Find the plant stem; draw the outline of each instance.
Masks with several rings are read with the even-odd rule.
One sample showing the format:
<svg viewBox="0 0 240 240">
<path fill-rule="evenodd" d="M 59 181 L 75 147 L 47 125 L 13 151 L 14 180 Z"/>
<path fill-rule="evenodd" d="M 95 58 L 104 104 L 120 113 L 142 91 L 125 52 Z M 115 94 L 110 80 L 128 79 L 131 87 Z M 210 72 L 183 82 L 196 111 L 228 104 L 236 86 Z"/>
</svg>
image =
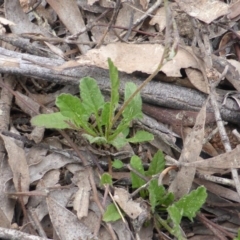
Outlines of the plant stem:
<svg viewBox="0 0 240 240">
<path fill-rule="evenodd" d="M 171 59 L 166 59 L 168 55 L 169 51 L 169 43 L 167 38 L 166 43 L 164 49 L 164 51 L 161 58 L 160 62 L 156 70 L 143 82 L 129 98 L 124 103 L 121 107 L 117 114 L 115 116 L 112 122 L 112 126 L 113 126 L 122 114 L 124 110 L 138 93 L 155 77 L 163 66 L 164 64 L 164 59 L 169 60 Z M 167 13 L 168 4 L 168 0 L 164 0 L 164 5 L 166 13 Z"/>
<path fill-rule="evenodd" d="M 155 220 L 161 224 L 171 235 L 173 231 L 172 229 L 167 223 L 167 221 L 166 221 L 159 216 L 158 214 L 154 214 L 154 216 Z"/>
</svg>

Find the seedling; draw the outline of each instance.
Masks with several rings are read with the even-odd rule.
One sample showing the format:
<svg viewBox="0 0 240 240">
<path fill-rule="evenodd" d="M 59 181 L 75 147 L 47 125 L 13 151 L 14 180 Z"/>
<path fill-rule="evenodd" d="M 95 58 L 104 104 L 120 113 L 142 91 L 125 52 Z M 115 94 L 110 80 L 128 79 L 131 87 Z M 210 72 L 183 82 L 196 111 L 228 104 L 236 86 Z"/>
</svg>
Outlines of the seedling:
<svg viewBox="0 0 240 240">
<path fill-rule="evenodd" d="M 148 201 L 151 208 L 151 214 L 158 225 L 164 227 L 169 233 L 173 235 L 178 239 L 185 239 L 182 233 L 180 225 L 183 217 L 187 217 L 192 221 L 195 216 L 204 203 L 206 199 L 207 195 L 205 187 L 201 186 L 184 196 L 178 201 L 174 201 L 174 194 L 166 191 L 163 185 L 159 186 L 156 178 L 152 177 L 148 183 L 145 189 L 141 190 L 140 193 L 141 197 Z M 141 159 L 136 156 L 131 157 L 130 165 L 144 177 L 150 177 L 156 175 L 160 173 L 164 170 L 165 166 L 165 162 L 164 157 L 161 151 L 158 151 L 153 158 L 147 171 L 144 170 Z M 102 219 L 107 222 L 111 221 L 115 221 L 121 218 L 121 216 L 118 211 L 114 204 L 110 204 L 105 213 Z M 135 189 L 141 188 L 146 182 L 136 174 L 132 172 L 131 174 L 132 188 Z M 165 221 L 161 216 L 167 216 Z"/>
<path fill-rule="evenodd" d="M 124 107 L 117 111 L 119 104 L 120 95 L 119 94 L 119 82 L 118 71 L 110 59 L 108 59 L 109 71 L 111 86 L 111 92 L 110 101 L 106 102 L 103 95 L 100 90 L 95 79 L 88 77 L 82 78 L 79 85 L 80 91 L 80 98 L 77 97 L 70 94 L 62 94 L 57 97 L 56 101 L 56 105 L 59 109 L 59 112 L 47 114 L 43 114 L 33 117 L 31 121 L 32 125 L 38 126 L 42 126 L 46 128 L 61 129 L 74 129 L 84 133 L 82 135 L 88 139 L 90 143 L 105 144 L 110 144 L 119 149 L 129 142 L 136 143 L 153 140 L 153 135 L 145 131 L 137 131 L 133 137 L 127 138 L 132 120 L 142 118 L 142 100 L 139 92 L 136 93 L 137 86 L 131 82 L 126 83 L 124 95 Z"/>
</svg>

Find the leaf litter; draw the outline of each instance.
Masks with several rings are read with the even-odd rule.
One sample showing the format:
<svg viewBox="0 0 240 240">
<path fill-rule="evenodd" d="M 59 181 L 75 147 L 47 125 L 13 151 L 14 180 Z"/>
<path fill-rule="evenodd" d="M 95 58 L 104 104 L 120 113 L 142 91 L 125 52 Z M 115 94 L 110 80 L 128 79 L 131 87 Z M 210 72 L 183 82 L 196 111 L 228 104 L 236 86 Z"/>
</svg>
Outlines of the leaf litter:
<svg viewBox="0 0 240 240">
<path fill-rule="evenodd" d="M 133 80 L 137 78 L 142 79 L 155 71 L 163 54 L 166 32 L 170 25 L 162 1 L 111 2 L 107 1 L 57 1 L 42 1 L 39 8 L 32 1 L 15 1 L 5 0 L 2 9 L 1 23 L 2 35 L 19 39 L 18 43 L 6 39 L 1 42 L 1 48 L 11 50 L 11 59 L 2 54 L 0 71 L 4 77 L 1 81 L 1 101 L 2 105 L 0 121 L 1 130 L 0 199 L 0 238 L 37 239 L 152 239 L 160 238 L 167 239 L 173 236 L 168 232 L 159 228 L 153 220 L 153 216 L 161 211 L 153 207 L 162 191 L 161 197 L 170 197 L 154 183 L 144 190 L 137 189 L 138 193 L 131 189 L 129 169 L 136 174 L 137 183 L 149 184 L 154 174 L 146 175 L 146 171 L 153 160 L 157 150 L 163 151 L 166 159 L 166 166 L 160 178 L 166 189 L 173 193 L 178 202 L 167 209 L 175 225 L 181 219 L 181 228 L 175 227 L 174 231 L 188 239 L 205 238 L 212 238 L 211 226 L 215 227 L 214 235 L 223 239 L 239 237 L 237 230 L 240 224 L 238 203 L 240 198 L 235 187 L 236 181 L 230 177 L 230 170 L 239 168 L 239 149 L 237 137 L 231 132 L 234 128 L 238 129 L 239 118 L 229 117 L 226 129 L 233 149 L 225 154 L 219 133 L 213 133 L 215 125 L 211 115 L 216 110 L 208 103 L 196 108 L 181 107 L 173 102 L 180 102 L 176 96 L 165 93 L 166 103 L 161 105 L 154 97 L 160 99 L 156 92 L 148 93 L 148 98 L 144 98 L 143 112 L 147 115 L 144 119 L 134 121 L 130 131 L 131 137 L 127 149 L 128 154 L 124 153 L 125 149 L 117 150 L 108 146 L 101 148 L 94 143 L 91 147 L 81 135 L 69 130 L 67 132 L 80 151 L 80 156 L 75 154 L 70 143 L 57 131 L 33 128 L 29 123 L 31 117 L 41 113 L 56 112 L 55 99 L 61 93 L 78 94 L 77 81 L 72 88 L 58 81 L 54 84 L 47 82 L 44 75 L 34 78 L 34 65 L 48 68 L 53 76 L 85 66 L 103 70 L 108 68 L 107 59 L 111 58 L 116 67 L 122 72 L 129 74 Z M 207 42 L 211 44 L 213 66 L 221 73 L 225 71 L 223 65 L 230 64 L 222 82 L 216 87 L 220 109 L 224 106 L 223 101 L 235 111 L 239 110 L 238 90 L 239 48 L 235 40 L 238 39 L 239 1 L 228 2 L 207 0 L 197 1 L 185 0 L 168 3 L 175 19 L 180 39 L 176 55 L 165 64 L 152 84 L 155 89 L 159 88 L 158 81 L 164 80 L 164 86 L 176 86 L 180 89 L 186 89 L 186 94 L 192 89 L 202 92 L 206 100 L 209 93 L 209 83 L 206 79 L 206 53 L 200 51 Z M 205 186 L 207 190 L 207 201 L 200 210 L 207 218 L 197 215 L 198 223 L 190 206 L 184 210 L 193 221 L 191 229 L 178 211 L 187 194 L 199 186 Z M 102 221 L 102 217 L 109 204 L 116 201 L 123 214 L 120 219 L 114 222 Z M 155 134 L 155 140 L 145 143 L 135 143 L 134 133 L 142 129 L 150 131 Z M 143 164 L 136 173 L 128 164 L 133 153 L 140 157 Z M 105 187 L 100 184 L 100 177 L 104 171 L 113 175 L 113 184 Z M 20 48 L 35 57 L 35 61 L 28 60 L 28 54 L 22 57 L 26 62 L 20 65 L 15 57 Z M 117 154 L 121 154 L 124 159 L 120 169 L 112 168 L 110 162 L 117 159 Z M 55 67 L 49 67 L 47 62 L 59 60 Z M 86 70 L 79 78 L 91 75 L 91 70 Z M 19 76 L 11 75 L 13 69 L 18 70 Z M 99 165 L 92 168 L 93 178 L 89 175 L 89 167 Z M 147 201 L 146 189 L 152 194 Z M 48 57 L 44 63 L 40 63 L 41 57 Z M 105 99 L 109 91 L 104 87 Z M 218 216 L 225 216 L 224 220 L 218 220 Z M 189 97 L 187 101 L 189 104 L 194 100 Z M 197 19 L 197 23 L 194 28 L 192 22 Z M 84 159 L 88 160 L 88 165 L 84 166 Z M 215 217 L 217 221 L 207 221 Z M 222 230 L 228 225 L 228 231 Z M 11 101 L 13 95 L 16 101 Z M 97 48 L 92 47 L 101 43 Z M 224 63 L 222 58 L 228 59 Z M 212 213 L 211 217 L 205 213 Z M 203 194 L 202 188 L 198 191 Z"/>
</svg>

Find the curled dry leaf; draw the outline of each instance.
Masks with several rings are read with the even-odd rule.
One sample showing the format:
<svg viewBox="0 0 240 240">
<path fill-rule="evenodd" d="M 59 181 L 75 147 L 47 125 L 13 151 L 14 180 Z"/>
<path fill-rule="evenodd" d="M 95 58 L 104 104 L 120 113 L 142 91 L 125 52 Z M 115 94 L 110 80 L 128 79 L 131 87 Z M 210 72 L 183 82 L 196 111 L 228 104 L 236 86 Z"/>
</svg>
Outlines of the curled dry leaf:
<svg viewBox="0 0 240 240">
<path fill-rule="evenodd" d="M 110 58 L 114 63 L 120 72 L 121 71 L 128 73 L 132 73 L 136 71 L 139 71 L 150 74 L 154 72 L 157 68 L 160 62 L 164 49 L 163 45 L 157 44 L 136 44 L 116 43 L 112 43 L 114 44 L 109 44 L 98 49 L 94 49 L 90 50 L 87 54 L 81 57 L 78 61 L 79 65 L 86 64 L 91 65 L 103 68 L 108 70 L 107 59 Z M 198 69 L 198 64 L 193 55 L 190 48 L 186 48 L 187 50 L 180 48 L 177 53 L 175 57 L 170 61 L 165 64 L 161 70 L 168 76 L 177 77 L 181 77 L 180 68 L 188 68 L 190 67 Z"/>
<path fill-rule="evenodd" d="M 143 210 L 140 206 L 140 203 L 138 203 L 130 199 L 129 192 L 122 188 L 115 188 L 114 199 L 124 211 L 131 219 L 135 219 L 141 214 Z"/>
<path fill-rule="evenodd" d="M 84 170 L 76 173 L 75 174 L 73 180 L 72 178 L 73 183 L 74 183 L 78 186 L 78 190 L 75 196 L 73 204 L 74 208 L 77 212 L 77 215 L 78 219 L 88 216 L 89 201 L 90 195 L 91 187 L 88 176 L 88 172 Z"/>
</svg>

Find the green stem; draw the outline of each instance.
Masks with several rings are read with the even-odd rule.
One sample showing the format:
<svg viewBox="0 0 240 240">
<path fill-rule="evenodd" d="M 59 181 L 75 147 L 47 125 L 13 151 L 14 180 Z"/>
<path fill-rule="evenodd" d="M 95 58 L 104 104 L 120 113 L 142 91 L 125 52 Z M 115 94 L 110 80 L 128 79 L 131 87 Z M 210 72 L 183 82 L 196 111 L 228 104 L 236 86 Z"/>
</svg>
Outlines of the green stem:
<svg viewBox="0 0 240 240">
<path fill-rule="evenodd" d="M 156 70 L 143 82 L 129 98 L 124 103 L 121 107 L 117 114 L 115 116 L 112 122 L 112 126 L 113 126 L 122 114 L 124 110 L 138 93 L 155 77 L 163 66 L 164 64 L 164 60 L 168 54 L 169 50 L 169 44 L 165 44 L 164 51 L 161 58 L 160 62 Z M 168 0 L 164 0 L 164 5 L 166 13 L 167 12 L 168 2 Z"/>
<path fill-rule="evenodd" d="M 155 220 L 161 224 L 170 234 L 172 234 L 173 230 L 167 223 L 167 221 L 166 221 L 159 216 L 158 214 L 154 214 L 154 216 Z"/>
</svg>

